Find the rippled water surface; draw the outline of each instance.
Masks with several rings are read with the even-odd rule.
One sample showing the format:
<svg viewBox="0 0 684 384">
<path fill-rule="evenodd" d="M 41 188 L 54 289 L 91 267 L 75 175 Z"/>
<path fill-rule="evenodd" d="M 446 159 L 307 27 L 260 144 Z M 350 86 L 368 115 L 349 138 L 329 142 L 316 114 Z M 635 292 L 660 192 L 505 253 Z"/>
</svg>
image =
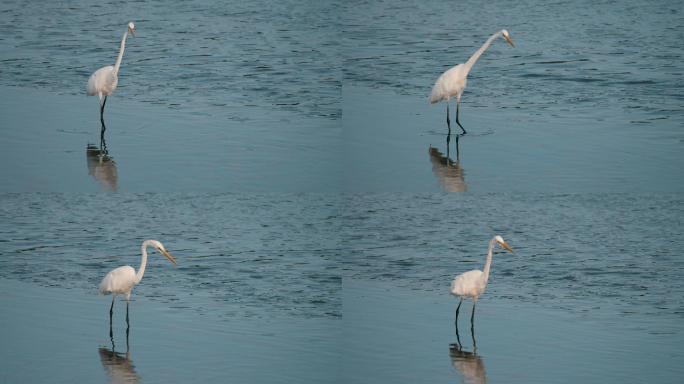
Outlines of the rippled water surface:
<svg viewBox="0 0 684 384">
<path fill-rule="evenodd" d="M 231 303 L 230 311 L 240 308 L 237 313 L 226 312 L 220 315 L 266 316 L 272 312 L 308 317 L 341 317 L 341 278 L 336 261 L 340 254 L 338 239 L 333 236 L 339 204 L 337 198 L 313 195 L 254 196 L 248 195 L 88 195 L 29 194 L 25 195 L 3 195 L 0 201 L 1 216 L 0 277 L 31 282 L 39 285 L 78 289 L 95 294 L 97 285 L 107 271 L 121 265 L 139 266 L 140 244 L 146 238 L 161 240 L 178 260 L 178 268 L 173 268 L 163 257 L 151 256 L 144 281 L 136 290 L 138 294 L 199 312 L 216 311 L 222 303 Z"/>
<path fill-rule="evenodd" d="M 342 222 L 344 327 L 343 362 L 348 382 L 432 382 L 497 383 L 501 382 L 550 383 L 584 382 L 615 383 L 638 381 L 670 383 L 681 382 L 684 334 L 684 283 L 684 263 L 680 251 L 684 243 L 683 200 L 680 194 L 408 194 L 386 193 L 351 195 L 344 201 Z M 458 301 L 449 294 L 450 281 L 458 274 L 483 267 L 490 238 L 500 233 L 517 253 L 495 252 L 487 289 L 476 305 L 474 334 L 470 327 L 471 301 L 464 301 L 459 320 L 460 338 L 454 331 L 454 312 Z"/>
<path fill-rule="evenodd" d="M 573 312 L 589 311 L 596 306 L 608 308 L 615 314 L 661 316 L 681 319 L 684 315 L 684 286 L 681 281 L 684 264 L 678 250 L 683 246 L 684 204 L 680 195 L 598 194 L 539 195 L 533 194 L 492 194 L 463 197 L 443 195 L 379 194 L 353 197 L 345 201 L 343 242 L 346 255 L 341 261 L 352 277 L 388 281 L 412 289 L 447 292 L 452 276 L 465 271 L 483 267 L 490 236 L 501 234 L 516 249 L 517 255 L 501 253 L 494 257 L 490 287 L 486 294 L 495 297 L 549 304 Z"/>
<path fill-rule="evenodd" d="M 450 67 L 463 62 L 494 32 L 504 28 L 509 30 L 517 48 L 511 48 L 502 40 L 496 41 L 474 66 L 463 98 L 464 111 L 481 106 L 516 109 L 534 119 L 587 117 L 614 118 L 619 113 L 622 120 L 646 126 L 667 121 L 684 122 L 682 88 L 684 84 L 683 58 L 684 14 L 673 2 L 637 2 L 583 1 L 579 2 L 495 1 L 484 4 L 477 1 L 448 2 L 404 0 L 404 1 L 348 3 L 344 6 L 347 23 L 344 27 L 344 84 L 390 89 L 396 92 L 426 99 L 437 76 Z"/>
<path fill-rule="evenodd" d="M 144 102 L 241 120 L 247 118 L 243 110 L 255 106 L 291 111 L 300 114 L 334 119 L 340 116 L 339 104 L 341 79 L 336 45 L 338 16 L 332 3 L 312 1 L 198 2 L 139 2 L 126 4 L 101 2 L 77 2 L 71 3 L 6 1 L 1 4 L 0 84 L 44 89 L 64 94 L 84 94 L 88 76 L 100 67 L 113 64 L 118 53 L 119 43 L 129 21 L 136 22 L 137 36 L 128 41 L 119 80 L 118 96 Z"/>
<path fill-rule="evenodd" d="M 675 2 L 453 2 L 402 0 L 384 2 L 234 1 L 102 3 L 4 1 L 0 6 L 0 297 L 0 338 L 8 341 L 0 351 L 0 382 L 96 382 L 123 373 L 124 381 L 277 382 L 513 382 L 682 382 L 684 302 L 683 222 L 684 161 L 684 15 Z M 454 350 L 454 300 L 447 292 L 453 275 L 482 266 L 490 236 L 502 234 L 517 254 L 495 254 L 487 293 L 478 304 L 477 342 Z M 178 260 L 177 268 L 152 253 L 144 280 L 134 291 L 129 355 L 122 303 L 116 306 L 114 337 L 107 336 L 109 298 L 98 297 L 96 287 L 106 271 L 124 264 L 138 267 L 140 243 L 146 238 L 160 239 Z M 496 41 L 472 69 L 459 113 L 469 133 L 446 142 L 445 104 L 430 106 L 426 99 L 439 73 L 466 60 L 493 32 L 507 27 L 517 47 Z M 106 142 L 101 142 L 96 98 L 85 96 L 85 84 L 92 71 L 114 62 L 126 22 L 135 21 L 138 35 L 128 41 L 117 88 L 105 110 Z"/>
</svg>

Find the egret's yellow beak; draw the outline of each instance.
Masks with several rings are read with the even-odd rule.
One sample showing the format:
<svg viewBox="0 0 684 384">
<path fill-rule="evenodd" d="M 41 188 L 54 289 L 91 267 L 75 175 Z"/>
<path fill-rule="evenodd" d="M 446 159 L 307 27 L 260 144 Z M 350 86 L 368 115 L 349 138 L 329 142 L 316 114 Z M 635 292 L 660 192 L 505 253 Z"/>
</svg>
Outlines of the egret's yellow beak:
<svg viewBox="0 0 684 384">
<path fill-rule="evenodd" d="M 176 265 L 176 261 L 174 257 L 170 255 L 167 251 L 163 249 L 159 249 L 160 252 L 170 261 L 174 264 L 174 266 Z"/>
<path fill-rule="evenodd" d="M 505 242 L 501 243 L 500 242 L 501 247 L 510 252 L 515 254 L 515 253 L 511 247 Z"/>
<path fill-rule="evenodd" d="M 503 36 L 507 43 L 511 45 L 512 47 L 516 47 L 515 46 L 512 40 L 509 36 Z"/>
</svg>

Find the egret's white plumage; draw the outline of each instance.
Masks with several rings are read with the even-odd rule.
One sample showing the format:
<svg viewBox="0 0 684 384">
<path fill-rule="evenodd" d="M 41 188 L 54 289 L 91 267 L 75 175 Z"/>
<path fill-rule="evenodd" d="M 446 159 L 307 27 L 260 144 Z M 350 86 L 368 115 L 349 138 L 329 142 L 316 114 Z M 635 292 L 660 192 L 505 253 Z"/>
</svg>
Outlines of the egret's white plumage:
<svg viewBox="0 0 684 384">
<path fill-rule="evenodd" d="M 87 96 L 99 96 L 101 119 L 103 123 L 103 112 L 106 101 L 106 97 L 112 94 L 118 85 L 118 74 L 125 48 L 126 40 L 129 33 L 135 36 L 135 26 L 133 22 L 129 22 L 126 32 L 125 32 L 121 41 L 119 53 L 114 66 L 106 66 L 95 71 L 89 78 L 87 86 Z"/>
<path fill-rule="evenodd" d="M 137 278 L 135 269 L 130 266 L 122 266 L 110 271 L 105 277 L 100 284 L 99 290 L 101 294 L 110 294 L 117 295 L 117 294 L 124 295 L 128 301 L 129 299 L 134 285 L 138 284 L 140 280 Z"/>
<path fill-rule="evenodd" d="M 451 294 L 461 299 L 456 311 L 456 322 L 461 303 L 464 298 L 473 300 L 473 308 L 471 318 L 471 323 L 474 316 L 475 304 L 480 295 L 485 292 L 488 281 L 493 255 L 493 249 L 496 244 L 510 252 L 514 252 L 501 236 L 497 235 L 490 240 L 488 250 L 484 271 L 476 270 L 472 270 L 461 274 L 455 277 L 451 285 Z"/>
<path fill-rule="evenodd" d="M 166 250 L 161 242 L 154 240 L 147 240 L 142 243 L 141 252 L 142 253 L 140 266 L 137 272 L 130 266 L 125 266 L 119 267 L 111 271 L 104 277 L 99 286 L 99 292 L 102 294 L 109 294 L 113 295 L 112 302 L 110 309 L 110 335 L 111 333 L 111 319 L 113 312 L 113 306 L 116 295 L 122 295 L 129 301 L 133 287 L 141 281 L 145 272 L 148 257 L 147 250 L 148 247 L 153 247 L 174 264 L 176 266 L 176 261 Z M 128 310 L 127 312 L 127 320 L 128 318 Z"/>
<path fill-rule="evenodd" d="M 115 67 L 110 65 L 100 68 L 91 75 L 88 81 L 87 88 L 87 96 L 98 96 L 101 103 L 104 96 L 108 96 L 112 94 L 118 85 L 118 72 L 115 72 Z"/>
<path fill-rule="evenodd" d="M 467 81 L 467 77 L 472 67 L 479 58 L 495 39 L 502 36 L 513 48 L 514 45 L 508 31 L 504 29 L 495 33 L 470 57 L 466 63 L 459 64 L 449 69 L 439 76 L 434 85 L 429 98 L 430 103 L 436 103 L 442 101 L 447 101 L 447 122 L 450 131 L 450 124 L 448 108 L 448 104 L 451 98 L 455 96 L 457 105 L 456 122 L 465 134 L 466 132 L 459 121 L 459 109 L 461 97 L 466 87 Z"/>
<path fill-rule="evenodd" d="M 456 101 L 460 102 L 462 94 L 467 84 L 467 76 L 470 70 L 465 68 L 465 64 L 461 63 L 449 69 L 440 75 L 434 85 L 428 101 L 433 104 L 442 101 L 449 101 L 451 97 L 456 97 Z"/>
</svg>

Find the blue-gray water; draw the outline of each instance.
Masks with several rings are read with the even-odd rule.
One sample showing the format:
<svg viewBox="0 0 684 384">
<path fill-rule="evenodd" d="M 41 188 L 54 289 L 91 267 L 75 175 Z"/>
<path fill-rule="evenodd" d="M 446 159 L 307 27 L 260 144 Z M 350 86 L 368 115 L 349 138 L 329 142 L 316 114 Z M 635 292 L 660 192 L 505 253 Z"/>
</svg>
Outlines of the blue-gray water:
<svg viewBox="0 0 684 384">
<path fill-rule="evenodd" d="M 683 59 L 684 15 L 676 4 L 668 1 L 644 2 L 581 1 L 577 2 L 494 1 L 483 4 L 477 1 L 454 2 L 403 0 L 404 1 L 348 3 L 344 8 L 347 21 L 344 26 L 344 84 L 385 89 L 425 100 L 439 74 L 450 67 L 463 62 L 494 32 L 504 28 L 509 30 L 517 48 L 511 48 L 502 39 L 494 42 L 472 69 L 463 99 L 463 117 L 477 113 L 477 108 L 516 109 L 518 123 L 529 121 L 554 121 L 581 118 L 591 122 L 608 120 L 637 125 L 646 130 L 655 125 L 671 122 L 683 123 L 684 99 L 681 90 L 684 85 Z"/>
<path fill-rule="evenodd" d="M 130 20 L 136 23 L 136 37 L 128 40 L 116 96 L 151 104 L 157 104 L 205 115 L 217 115 L 224 119 L 239 121 L 252 118 L 248 112 L 260 108 L 294 111 L 299 114 L 334 119 L 340 116 L 339 106 L 341 73 L 335 46 L 337 17 L 332 3 L 311 1 L 301 2 L 241 1 L 139 2 L 129 4 L 98 2 L 51 3 L 7 1 L 0 6 L 2 17 L 0 49 L 0 84 L 44 89 L 54 93 L 82 95 L 89 75 L 102 66 L 113 65 L 118 53 L 120 40 Z"/>
<path fill-rule="evenodd" d="M 648 332 L 681 332 L 680 322 L 684 316 L 684 286 L 681 282 L 684 266 L 679 250 L 684 244 L 682 221 L 684 202 L 679 194 L 491 194 L 455 198 L 447 195 L 378 194 L 351 196 L 345 200 L 343 219 L 343 247 L 346 256 L 340 261 L 352 278 L 388 281 L 405 288 L 428 291 L 446 292 L 452 277 L 456 272 L 482 268 L 489 240 L 493 234 L 501 234 L 516 249 L 517 255 L 498 253 L 493 262 L 492 283 L 487 292 L 491 297 L 551 306 L 575 313 L 589 313 L 596 307 L 613 316 L 654 317 L 670 325 L 644 330 Z"/>
<path fill-rule="evenodd" d="M 121 265 L 139 266 L 140 258 L 140 243 L 149 238 L 161 240 L 180 261 L 175 269 L 161 257 L 151 257 L 147 272 L 155 277 L 149 278 L 138 292 L 169 304 L 204 312 L 222 303 L 240 304 L 241 312 L 249 316 L 255 308 L 261 316 L 278 311 L 305 317 L 339 317 L 341 313 L 341 277 L 336 267 L 340 252 L 338 238 L 329 235 L 336 232 L 339 205 L 335 198 L 313 195 L 179 195 L 175 194 L 111 195 L 5 194 L 0 202 L 2 243 L 0 265 L 0 276 L 31 282 L 39 285 L 78 289 L 96 293 L 95 287 L 107 271 Z"/>
<path fill-rule="evenodd" d="M 478 360 L 484 361 L 488 375 L 494 382 L 515 375 L 525 382 L 559 382 L 600 378 L 600 382 L 622 382 L 626 379 L 677 382 L 684 373 L 676 362 L 682 359 L 684 288 L 681 282 L 684 266 L 678 253 L 682 246 L 682 199 L 678 194 L 385 194 L 359 195 L 313 194 L 3 194 L 0 256 L 5 305 L 14 309 L 4 312 L 4 340 L 24 347 L 32 324 L 20 320 L 41 309 L 54 316 L 72 315 L 46 328 L 54 332 L 37 337 L 60 340 L 71 359 L 57 359 L 35 371 L 6 374 L 9 380 L 28 380 L 52 372 L 53 381 L 69 381 L 71 377 L 58 374 L 65 364 L 83 364 L 83 349 L 92 361 L 95 348 L 111 347 L 106 333 L 108 298 L 96 296 L 96 285 L 107 270 L 122 264 L 138 265 L 140 240 L 151 237 L 162 240 L 179 261 L 177 269 L 153 253 L 143 282 L 134 290 L 131 345 L 138 372 L 153 382 L 164 380 L 167 373 L 160 366 L 166 362 L 181 370 L 190 366 L 211 372 L 198 377 L 268 382 L 294 380 L 344 382 L 432 380 L 439 381 L 468 377 L 455 366 L 473 350 L 466 322 L 460 325 L 465 354 L 451 363 L 448 346 L 454 343 L 453 314 L 456 302 L 447 292 L 453 275 L 482 266 L 489 236 L 500 232 L 515 249 L 516 255 L 496 253 L 489 286 L 478 306 L 477 326 Z M 251 357 L 283 368 L 279 378 L 250 371 Z M 523 360 L 509 357 L 512 343 L 526 345 L 535 360 L 533 372 Z M 155 357 L 154 343 L 185 349 L 190 356 Z M 116 345 L 123 347 L 123 301 L 115 310 Z M 12 366 L 43 355 L 25 352 L 5 355 L 5 364 Z M 242 368 L 217 367 L 207 356 L 223 355 Z M 94 359 L 85 375 L 94 380 L 102 374 Z M 180 327 L 179 331 L 156 330 L 159 317 L 165 327 Z M 570 370 L 568 361 L 586 366 L 586 371 Z M 234 348 L 244 349 L 245 354 L 234 355 Z M 281 354 L 271 354 L 269 348 L 278 348 Z M 78 333 L 82 322 L 88 333 Z"/>
<path fill-rule="evenodd" d="M 337 234 L 338 197 L 321 195 L 271 194 L 260 195 L 232 194 L 23 194 L 1 194 L 0 200 L 0 302 L 5 309 L 0 316 L 2 337 L 0 382 L 125 382 L 228 381 L 269 383 L 310 382 L 338 382 L 337 370 L 342 311 L 341 278 L 337 262 L 341 253 Z M 108 339 L 109 298 L 96 293 L 100 280 L 110 270 L 124 264 L 139 268 L 141 242 L 149 237 L 162 241 L 179 263 L 175 268 L 155 251 L 150 254 L 144 278 L 134 290 L 130 307 L 130 337 L 126 340 L 125 301 L 117 301 L 114 308 L 114 339 Z M 124 357 L 129 343 L 129 357 Z"/>
<path fill-rule="evenodd" d="M 640 382 L 677 383 L 682 381 L 684 292 L 681 256 L 684 178 L 683 14 L 672 2 L 456 2 L 406 0 L 386 2 L 273 2 L 1 3 L 0 11 L 0 249 L 1 382 L 90 382 L 123 381 L 280 382 Z M 109 269 L 127 264 L 137 267 L 141 240 L 159 238 L 180 262 L 176 268 L 154 253 L 131 303 L 130 353 L 125 355 L 124 301 L 115 306 L 114 339 L 108 337 L 108 298 L 96 295 L 97 283 Z M 426 98 L 439 73 L 467 59 L 494 31 L 507 27 L 517 47 L 496 41 L 473 68 L 461 107 L 461 121 L 470 132 L 446 145 L 445 104 L 429 105 Z M 464 304 L 460 335 L 464 350 L 453 350 L 455 299 L 448 294 L 449 281 L 458 273 L 482 267 L 488 238 L 500 233 L 518 253 L 495 255 L 490 283 L 476 313 L 477 352 L 467 326 L 470 304 Z M 113 63 L 127 21 L 136 21 L 137 37 L 128 41 L 117 88 L 105 110 L 107 152 L 101 152 L 97 98 L 84 96 L 87 78 L 96 68 Z"/>
</svg>

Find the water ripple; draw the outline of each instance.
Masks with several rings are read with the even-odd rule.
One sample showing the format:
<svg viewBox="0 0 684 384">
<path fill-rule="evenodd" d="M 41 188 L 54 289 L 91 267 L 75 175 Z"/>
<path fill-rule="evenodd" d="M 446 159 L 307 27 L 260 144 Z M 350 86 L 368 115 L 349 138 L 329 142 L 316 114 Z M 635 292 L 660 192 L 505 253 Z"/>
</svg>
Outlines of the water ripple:
<svg viewBox="0 0 684 384">
<path fill-rule="evenodd" d="M 337 210 L 337 198 L 312 195 L 136 195 L 111 195 L 10 194 L 0 196 L 0 239 L 0 277 L 29 281 L 40 285 L 82 289 L 95 293 L 100 280 L 110 269 L 123 265 L 139 266 L 139 246 L 144 237 L 160 239 L 178 260 L 178 268 L 172 268 L 154 255 L 149 258 L 148 275 L 135 290 L 140 294 L 167 302 L 179 301 L 199 312 L 216 309 L 212 302 L 231 302 L 248 314 L 258 307 L 261 314 L 276 311 L 307 317 L 341 317 L 341 278 L 335 261 L 340 255 L 338 240 L 328 234 L 337 232 L 332 213 Z M 197 296 L 208 297 L 209 301 L 196 300 Z"/>
<path fill-rule="evenodd" d="M 495 233 L 502 234 L 518 253 L 513 256 L 495 255 L 488 295 L 504 297 L 513 296 L 518 300 L 538 302 L 542 300 L 572 311 L 580 311 L 598 305 L 620 312 L 627 308 L 642 313 L 681 314 L 684 309 L 684 286 L 679 282 L 684 272 L 684 264 L 677 255 L 684 245 L 682 223 L 684 200 L 676 195 L 598 194 L 574 195 L 516 195 L 496 194 L 461 196 L 456 200 L 447 195 L 379 194 L 363 196 L 349 196 L 344 206 L 342 242 L 346 256 L 340 260 L 349 275 L 356 278 L 388 280 L 400 286 L 447 293 L 452 276 L 473 269 L 481 269 L 484 262 L 488 239 Z M 654 298 L 662 298 L 669 306 L 663 308 Z M 506 215 L 499 214 L 504 206 Z"/>
<path fill-rule="evenodd" d="M 225 2 L 221 1 L 203 2 L 201 7 L 194 3 L 153 1 L 122 7 L 117 3 L 87 4 L 67 11 L 63 3 L 27 3 L 11 0 L 0 4 L 3 22 L 0 26 L 0 63 L 0 84 L 42 88 L 65 94 L 84 95 L 87 78 L 95 69 L 114 63 L 126 22 L 134 20 L 138 30 L 137 37 L 128 41 L 122 66 L 117 94 L 145 102 L 170 106 L 180 105 L 192 111 L 210 109 L 212 114 L 222 116 L 222 105 L 240 107 L 249 103 L 264 108 L 276 108 L 310 116 L 336 119 L 340 117 L 341 76 L 335 43 L 337 36 L 334 5 L 326 2 Z"/>
<path fill-rule="evenodd" d="M 684 86 L 684 72 L 681 65 L 684 58 L 681 27 L 684 19 L 674 3 L 655 7 L 649 3 L 631 1 L 626 3 L 581 1 L 570 3 L 557 2 L 551 4 L 534 0 L 517 2 L 495 1 L 486 4 L 402 0 L 389 2 L 344 3 L 343 49 L 343 75 L 345 84 L 387 89 L 424 100 L 439 74 L 450 67 L 463 62 L 495 31 L 506 27 L 511 33 L 517 48 L 511 48 L 502 41 L 495 42 L 473 68 L 463 102 L 505 108 L 514 108 L 524 102 L 529 110 L 547 109 L 559 117 L 573 117 L 581 113 L 589 113 L 597 107 L 623 110 L 626 114 L 656 111 L 664 107 L 676 110 L 680 119 L 684 119 L 684 108 L 678 96 Z M 620 95 L 633 95 L 629 100 Z"/>
</svg>

